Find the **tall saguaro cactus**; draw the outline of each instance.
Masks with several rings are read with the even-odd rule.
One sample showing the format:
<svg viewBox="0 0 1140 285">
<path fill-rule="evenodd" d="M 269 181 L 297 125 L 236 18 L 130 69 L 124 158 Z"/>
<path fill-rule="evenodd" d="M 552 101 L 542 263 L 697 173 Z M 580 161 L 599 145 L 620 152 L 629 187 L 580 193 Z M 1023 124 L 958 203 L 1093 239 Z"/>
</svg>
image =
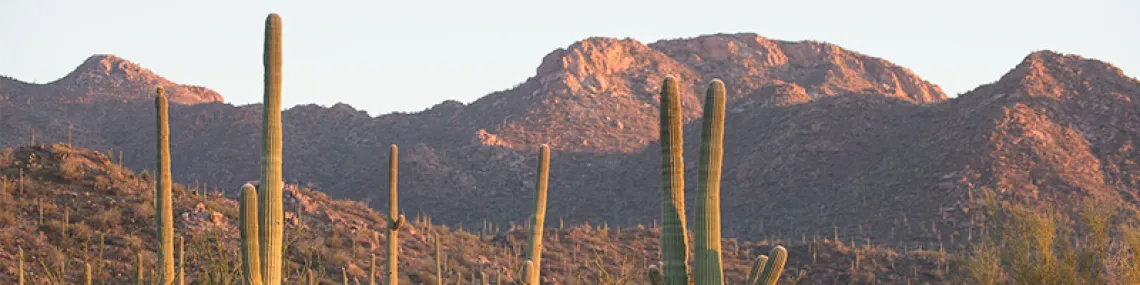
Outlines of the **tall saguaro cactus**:
<svg viewBox="0 0 1140 285">
<path fill-rule="evenodd" d="M 173 219 L 171 185 L 172 187 L 169 142 L 168 101 L 161 86 L 156 89 L 157 94 L 155 101 L 157 128 L 156 134 L 157 142 L 156 174 L 157 178 L 155 191 L 157 200 L 155 204 L 157 217 L 158 257 L 157 271 L 160 284 L 168 285 L 173 284 L 175 278 L 173 246 Z"/>
<path fill-rule="evenodd" d="M 707 88 L 702 125 L 697 197 L 695 240 L 696 269 L 692 280 L 698 285 L 722 285 L 724 281 L 721 244 L 720 199 L 720 181 L 722 166 L 726 95 L 724 83 L 718 79 L 713 79 Z M 663 268 L 650 267 L 648 274 L 652 285 L 689 285 L 687 260 L 688 246 L 686 239 L 684 207 L 684 173 L 682 149 L 681 116 L 678 83 L 670 76 L 664 80 L 661 96 L 661 125 L 663 207 L 662 250 Z M 773 257 L 762 256 L 756 260 L 748 277 L 746 285 L 775 285 L 783 269 L 787 253 L 783 247 L 777 246 L 772 252 Z"/>
<path fill-rule="evenodd" d="M 250 184 L 243 185 L 241 203 L 242 267 L 246 284 L 253 285 L 280 285 L 282 279 L 283 219 L 282 192 L 283 184 L 281 170 L 282 159 L 281 100 L 281 64 L 282 60 L 281 29 L 281 17 L 274 12 L 265 19 L 265 35 L 263 65 L 265 70 L 264 77 L 262 156 L 261 189 L 257 190 Z"/>
<path fill-rule="evenodd" d="M 720 285 L 724 283 L 722 267 L 720 208 L 720 182 L 723 153 L 723 136 L 725 113 L 725 86 L 721 80 L 715 79 L 708 86 L 704 108 L 704 116 L 702 122 L 702 140 L 700 148 L 700 159 L 698 179 L 699 186 L 697 196 L 696 215 L 695 250 L 696 260 L 694 277 L 698 285 Z"/>
<path fill-rule="evenodd" d="M 390 148 L 390 152 L 389 179 L 390 183 L 389 192 L 389 210 L 388 237 L 387 284 L 396 285 L 399 279 L 398 272 L 398 253 L 399 249 L 398 242 L 398 234 L 405 221 L 405 217 L 399 214 L 398 209 L 398 147 L 393 144 Z"/>
<path fill-rule="evenodd" d="M 527 285 L 540 285 L 541 258 L 542 250 L 542 242 L 546 210 L 547 192 L 549 169 L 549 146 L 544 144 L 540 148 L 536 186 L 535 203 L 535 209 L 531 229 L 528 253 L 527 265 L 525 268 L 525 279 Z"/>
<path fill-rule="evenodd" d="M 662 189 L 663 199 L 661 244 L 663 264 L 662 275 L 666 285 L 689 285 L 688 276 L 688 243 L 686 236 L 684 192 L 684 178 L 682 130 L 682 116 L 680 98 L 680 91 L 677 80 L 671 76 L 667 76 L 664 80 L 660 97 L 660 138 L 662 166 Z"/>
<path fill-rule="evenodd" d="M 281 126 L 282 82 L 282 22 L 280 16 L 275 13 L 269 15 L 265 20 L 264 64 L 263 142 L 263 167 L 261 188 L 258 194 L 260 209 L 258 214 L 261 269 L 262 280 L 265 285 L 274 285 L 281 284 L 282 264 L 283 219 L 282 192 L 283 187 L 282 174 L 282 130 Z"/>
</svg>

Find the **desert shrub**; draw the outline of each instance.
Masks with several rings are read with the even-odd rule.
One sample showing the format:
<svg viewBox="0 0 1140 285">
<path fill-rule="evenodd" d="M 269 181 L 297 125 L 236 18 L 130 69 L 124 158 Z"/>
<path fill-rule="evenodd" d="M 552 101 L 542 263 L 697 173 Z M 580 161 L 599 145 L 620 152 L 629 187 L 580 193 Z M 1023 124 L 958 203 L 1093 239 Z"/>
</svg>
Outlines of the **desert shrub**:
<svg viewBox="0 0 1140 285">
<path fill-rule="evenodd" d="M 155 218 L 155 210 L 154 204 L 149 199 L 140 203 L 135 203 L 132 208 L 136 219 L 141 219 L 141 221 L 149 221 Z"/>
<path fill-rule="evenodd" d="M 143 244 L 143 240 L 139 235 L 128 234 L 123 236 L 125 247 L 129 249 L 140 249 Z"/>
<path fill-rule="evenodd" d="M 0 149 L 0 165 L 8 165 L 14 160 L 13 153 L 14 153 L 12 148 L 8 147 L 6 148 Z"/>
<path fill-rule="evenodd" d="M 81 162 L 76 159 L 63 159 L 59 165 L 59 172 L 61 177 L 67 180 L 81 180 L 84 176 L 84 168 Z"/>
<path fill-rule="evenodd" d="M 122 221 L 122 213 L 119 208 L 111 207 L 98 212 L 89 218 L 97 227 L 107 230 L 116 229 Z"/>
<path fill-rule="evenodd" d="M 77 241 L 85 242 L 86 241 L 91 241 L 98 238 L 97 237 L 94 231 L 90 226 L 85 223 L 74 223 L 69 226 L 68 233 L 71 238 Z"/>
<path fill-rule="evenodd" d="M 0 204 L 0 228 L 5 228 L 11 226 L 16 226 L 17 218 L 14 212 L 7 205 Z"/>
<path fill-rule="evenodd" d="M 1140 235 L 1131 229 L 1127 222 L 1119 218 L 1120 206 L 1109 200 L 1093 198 L 1085 198 L 1079 202 L 1075 219 L 1064 211 L 1054 208 L 1034 207 L 1022 202 L 999 201 L 993 192 L 983 191 L 984 199 L 981 209 L 984 235 L 981 241 L 971 246 L 962 258 L 966 273 L 973 281 L 982 284 L 1137 284 L 1133 281 L 1122 283 L 1126 280 L 1140 281 L 1140 262 Z"/>
<path fill-rule="evenodd" d="M 94 188 L 97 190 L 115 190 L 116 185 L 112 179 L 107 176 L 96 176 L 94 183 Z"/>
</svg>

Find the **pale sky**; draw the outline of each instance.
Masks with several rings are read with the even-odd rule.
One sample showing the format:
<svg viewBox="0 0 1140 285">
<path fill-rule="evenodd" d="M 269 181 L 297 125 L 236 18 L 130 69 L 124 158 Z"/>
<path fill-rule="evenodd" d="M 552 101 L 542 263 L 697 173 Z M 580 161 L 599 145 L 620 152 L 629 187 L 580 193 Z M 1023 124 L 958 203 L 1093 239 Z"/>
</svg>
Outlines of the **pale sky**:
<svg viewBox="0 0 1140 285">
<path fill-rule="evenodd" d="M 1140 0 L 1031 1 L 995 0 L 924 1 L 920 0 L 646 1 L 591 0 L 569 1 L 509 0 L 450 1 L 245 1 L 227 0 L 177 1 L 105 0 L 98 1 L 0 0 L 0 73 L 25 81 L 48 82 L 63 76 L 92 54 L 103 53 L 121 56 L 178 83 L 205 86 L 220 92 L 227 102 L 242 105 L 262 100 L 261 59 L 264 17 L 271 12 L 281 13 L 284 25 L 284 98 L 286 106 L 311 103 L 328 106 L 343 101 L 374 116 L 395 111 L 417 112 L 449 98 L 467 103 L 494 91 L 508 89 L 533 75 L 544 54 L 591 36 L 631 38 L 647 44 L 660 39 L 685 38 L 714 33 L 752 32 L 776 40 L 820 40 L 900 64 L 943 88 L 951 97 L 997 79 L 1033 50 L 1049 49 L 1108 61 L 1132 76 L 1140 73 Z"/>
</svg>

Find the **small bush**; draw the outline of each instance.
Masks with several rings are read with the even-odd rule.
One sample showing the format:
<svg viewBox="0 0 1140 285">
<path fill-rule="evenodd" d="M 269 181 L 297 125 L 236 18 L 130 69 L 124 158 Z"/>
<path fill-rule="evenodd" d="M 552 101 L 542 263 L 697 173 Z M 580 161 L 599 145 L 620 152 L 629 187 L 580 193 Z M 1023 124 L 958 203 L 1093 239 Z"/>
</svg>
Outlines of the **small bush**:
<svg viewBox="0 0 1140 285">
<path fill-rule="evenodd" d="M 80 162 L 75 159 L 65 159 L 60 162 L 59 169 L 61 177 L 67 180 L 79 180 L 83 178 L 85 173 L 84 168 Z"/>
<path fill-rule="evenodd" d="M 99 212 L 91 217 L 91 221 L 98 227 L 107 230 L 114 229 L 118 227 L 122 222 L 122 212 L 117 208 L 109 208 Z"/>
<path fill-rule="evenodd" d="M 0 149 L 0 165 L 8 165 L 14 160 L 13 153 L 14 153 L 12 148 L 9 147 L 7 148 Z"/>
</svg>

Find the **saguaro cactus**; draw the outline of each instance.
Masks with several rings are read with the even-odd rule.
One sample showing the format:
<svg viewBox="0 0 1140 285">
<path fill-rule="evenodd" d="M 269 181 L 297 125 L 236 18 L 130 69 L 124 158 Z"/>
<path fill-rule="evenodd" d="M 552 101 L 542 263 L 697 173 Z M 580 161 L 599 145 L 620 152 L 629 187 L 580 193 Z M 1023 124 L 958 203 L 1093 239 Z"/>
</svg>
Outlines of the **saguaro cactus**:
<svg viewBox="0 0 1140 285">
<path fill-rule="evenodd" d="M 782 272 L 787 259 L 787 252 L 785 248 L 781 246 L 776 246 L 771 252 L 768 261 L 765 266 L 763 271 L 759 276 L 756 285 L 775 285 L 777 282 Z"/>
<path fill-rule="evenodd" d="M 251 184 L 244 184 L 241 190 L 239 211 L 241 247 L 243 277 L 246 285 L 262 285 L 259 241 L 258 217 L 257 192 Z"/>
<path fill-rule="evenodd" d="M 281 171 L 282 167 L 281 91 L 282 73 L 282 22 L 280 16 L 274 13 L 268 16 L 265 23 L 265 37 L 263 65 L 265 69 L 264 78 L 265 84 L 263 109 L 263 170 L 259 196 L 259 235 L 262 283 L 269 285 L 281 284 L 281 274 L 283 230 L 283 215 L 282 194 L 283 184 Z"/>
<path fill-rule="evenodd" d="M 398 234 L 405 221 L 405 217 L 399 214 L 398 209 L 398 147 L 394 144 L 390 146 L 390 156 L 389 179 L 390 183 L 389 192 L 389 202 L 388 245 L 387 276 L 388 284 L 394 285 L 398 284 L 398 253 L 399 249 L 398 242 Z"/>
<path fill-rule="evenodd" d="M 136 280 L 138 285 L 143 285 L 144 283 L 144 276 L 142 262 L 142 253 L 140 252 L 135 254 L 137 255 L 136 262 Z"/>
<path fill-rule="evenodd" d="M 722 81 L 715 78 L 708 86 L 704 108 L 704 116 L 702 122 L 702 140 L 700 148 L 700 159 L 698 179 L 699 186 L 697 196 L 696 215 L 695 250 L 696 260 L 694 277 L 697 284 L 706 285 L 719 285 L 723 284 L 720 220 L 720 207 L 719 192 L 723 153 L 723 134 L 725 114 L 725 87 Z"/>
<path fill-rule="evenodd" d="M 680 91 L 677 80 L 671 76 L 667 76 L 664 80 L 660 97 L 660 132 L 662 168 L 662 189 L 663 199 L 661 244 L 663 264 L 662 271 L 663 279 L 667 285 L 689 285 L 687 260 L 688 256 L 688 242 L 686 238 L 684 195 L 684 172 L 682 148 L 682 116 L 680 98 Z"/>
<path fill-rule="evenodd" d="M 178 280 L 177 284 L 181 285 L 185 285 L 185 253 L 184 248 L 185 242 L 184 237 L 179 237 L 179 265 Z"/>
<path fill-rule="evenodd" d="M 157 94 L 155 101 L 157 129 L 156 133 L 157 139 L 156 178 L 156 203 L 158 248 L 158 260 L 159 284 L 171 285 L 175 280 L 173 245 L 173 218 L 171 189 L 172 185 L 169 143 L 168 101 L 161 86 L 156 89 Z"/>
<path fill-rule="evenodd" d="M 435 256 L 436 269 L 437 285 L 443 285 L 443 279 L 442 272 L 443 272 L 441 255 L 440 251 L 439 236 L 436 234 L 432 235 L 434 244 Z"/>
<path fill-rule="evenodd" d="M 540 147 L 540 151 L 536 185 L 535 208 L 531 229 L 528 253 L 527 265 L 525 275 L 526 284 L 531 285 L 536 285 L 540 284 L 541 255 L 542 251 L 542 241 L 546 209 L 547 192 L 549 168 L 549 146 L 544 144 Z"/>
<path fill-rule="evenodd" d="M 715 78 L 707 87 L 702 126 L 702 138 L 698 177 L 699 181 L 695 239 L 696 256 L 695 285 L 720 285 L 724 283 L 721 246 L 719 197 L 723 152 L 723 142 L 726 98 L 724 82 Z M 650 267 L 648 274 L 651 284 L 688 285 L 687 249 L 688 245 L 685 239 L 684 193 L 682 143 L 679 91 L 676 80 L 670 76 L 664 80 L 661 96 L 661 129 L 663 204 L 662 250 L 663 268 Z M 775 285 L 786 261 L 786 249 L 778 246 L 772 251 L 772 257 L 762 256 L 755 261 L 746 284 L 751 285 Z"/>
<path fill-rule="evenodd" d="M 282 135 L 281 124 L 281 33 L 281 17 L 274 13 L 266 17 L 263 65 L 265 70 L 264 75 L 263 123 L 261 189 L 256 191 L 250 184 L 243 185 L 241 211 L 243 271 L 247 284 L 260 285 L 280 285 L 282 278 L 282 264 L 283 218 L 281 164 Z"/>
<path fill-rule="evenodd" d="M 92 271 L 90 263 L 85 262 L 84 280 L 84 284 L 87 285 L 92 285 Z"/>
</svg>

